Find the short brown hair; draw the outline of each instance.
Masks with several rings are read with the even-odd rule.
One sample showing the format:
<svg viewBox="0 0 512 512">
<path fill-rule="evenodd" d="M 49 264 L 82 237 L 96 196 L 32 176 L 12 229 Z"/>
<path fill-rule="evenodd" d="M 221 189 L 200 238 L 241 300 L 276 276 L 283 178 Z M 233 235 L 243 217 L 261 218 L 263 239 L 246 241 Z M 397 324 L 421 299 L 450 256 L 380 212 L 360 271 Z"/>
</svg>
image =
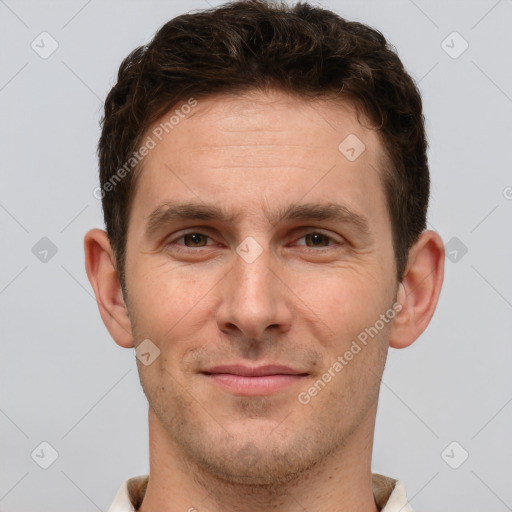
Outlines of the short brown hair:
<svg viewBox="0 0 512 512">
<path fill-rule="evenodd" d="M 243 0 L 228 3 L 212 9 L 181 15 L 164 24 L 149 44 L 137 48 L 121 63 L 116 83 L 106 98 L 102 129 L 98 147 L 103 212 L 107 231 L 116 259 L 116 266 L 124 292 L 126 244 L 129 215 L 140 165 L 134 166 L 134 172 L 124 172 L 122 181 L 111 182 L 141 144 L 149 126 L 179 103 L 218 93 L 233 94 L 255 89 L 267 90 L 273 88 L 305 98 L 330 98 L 351 101 L 378 132 L 389 163 L 381 173 L 391 220 L 398 281 L 402 280 L 410 248 L 425 228 L 430 183 L 426 151 L 427 145 L 420 93 L 393 48 L 379 31 L 358 22 L 347 21 L 333 12 L 301 2 L 292 6 L 266 0 Z"/>
</svg>

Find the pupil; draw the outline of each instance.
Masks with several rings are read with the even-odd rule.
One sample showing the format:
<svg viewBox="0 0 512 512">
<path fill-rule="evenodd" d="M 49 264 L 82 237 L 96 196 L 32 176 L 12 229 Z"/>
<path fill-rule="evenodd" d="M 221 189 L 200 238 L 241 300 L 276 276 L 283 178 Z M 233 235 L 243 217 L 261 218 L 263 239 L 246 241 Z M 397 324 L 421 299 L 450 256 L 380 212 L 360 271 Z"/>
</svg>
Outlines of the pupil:
<svg viewBox="0 0 512 512">
<path fill-rule="evenodd" d="M 187 235 L 192 241 L 193 244 L 200 244 L 202 235 L 200 234 L 190 234 L 188 235 Z"/>
<path fill-rule="evenodd" d="M 310 236 L 312 240 L 314 245 L 316 245 L 317 242 L 321 242 L 321 240 L 323 236 L 322 234 L 312 234 L 308 236 Z"/>
</svg>

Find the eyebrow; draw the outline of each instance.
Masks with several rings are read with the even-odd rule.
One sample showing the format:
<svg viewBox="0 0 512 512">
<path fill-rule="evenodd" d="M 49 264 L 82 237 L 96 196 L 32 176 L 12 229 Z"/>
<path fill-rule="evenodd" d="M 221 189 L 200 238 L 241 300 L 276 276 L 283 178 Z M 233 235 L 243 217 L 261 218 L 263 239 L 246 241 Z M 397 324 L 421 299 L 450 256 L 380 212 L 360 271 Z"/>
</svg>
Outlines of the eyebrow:
<svg viewBox="0 0 512 512">
<path fill-rule="evenodd" d="M 371 232 L 367 218 L 342 204 L 334 203 L 307 203 L 305 204 L 291 204 L 273 212 L 264 211 L 266 218 L 273 225 L 287 221 L 296 220 L 306 221 L 311 220 L 318 220 L 334 221 L 339 223 L 351 225 L 358 233 L 366 238 L 370 238 Z M 146 226 L 146 237 L 151 238 L 162 227 L 178 220 L 189 220 L 218 221 L 224 223 L 234 223 L 243 216 L 243 212 L 231 213 L 219 206 L 193 202 L 179 203 L 168 201 L 160 205 L 147 217 Z"/>
</svg>

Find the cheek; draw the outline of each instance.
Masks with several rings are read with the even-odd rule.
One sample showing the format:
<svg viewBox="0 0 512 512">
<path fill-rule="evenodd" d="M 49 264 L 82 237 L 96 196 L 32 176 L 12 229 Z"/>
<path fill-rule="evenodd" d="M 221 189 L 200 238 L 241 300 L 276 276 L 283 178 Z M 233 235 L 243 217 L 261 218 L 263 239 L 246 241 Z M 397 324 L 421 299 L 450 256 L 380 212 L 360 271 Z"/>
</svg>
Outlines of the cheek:
<svg viewBox="0 0 512 512">
<path fill-rule="evenodd" d="M 379 282 L 377 278 L 378 271 L 363 270 L 355 266 L 335 269 L 330 272 L 323 270 L 306 279 L 297 280 L 294 289 L 299 297 L 303 298 L 305 313 L 309 308 L 308 318 L 313 314 L 317 316 L 317 322 L 321 321 L 336 337 L 332 340 L 347 340 L 347 337 L 357 335 L 359 331 L 375 323 L 381 313 L 385 312 L 389 307 L 392 300 L 391 283 Z"/>
<path fill-rule="evenodd" d="M 197 347 L 199 340 L 212 338 L 212 324 L 215 319 L 212 304 L 215 284 L 220 280 L 214 270 L 210 273 L 204 272 L 201 278 L 197 278 L 197 271 L 192 278 L 190 267 L 180 268 L 172 267 L 167 264 L 158 266 L 147 265 L 143 272 L 134 272 L 131 276 L 131 285 L 128 289 L 132 298 L 130 315 L 136 326 L 136 336 L 139 341 L 149 337 L 159 348 L 166 366 L 179 365 L 186 352 Z M 208 335 L 202 331 L 208 330 Z"/>
</svg>

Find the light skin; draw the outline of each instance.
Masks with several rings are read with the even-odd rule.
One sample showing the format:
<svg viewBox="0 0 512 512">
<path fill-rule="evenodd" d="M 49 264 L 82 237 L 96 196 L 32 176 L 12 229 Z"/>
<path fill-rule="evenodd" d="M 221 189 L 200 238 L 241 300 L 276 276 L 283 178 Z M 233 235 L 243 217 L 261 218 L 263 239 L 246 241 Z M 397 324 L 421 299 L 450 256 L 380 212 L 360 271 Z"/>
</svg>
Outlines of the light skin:
<svg viewBox="0 0 512 512">
<path fill-rule="evenodd" d="M 263 510 L 343 512 L 377 512 L 372 490 L 371 460 L 378 395 L 388 347 L 403 348 L 413 343 L 427 326 L 435 310 L 443 279 L 444 251 L 440 236 L 426 230 L 411 249 L 403 283 L 397 283 L 390 219 L 381 179 L 383 150 L 377 132 L 359 123 L 351 105 L 298 99 L 276 91 L 266 93 L 254 91 L 238 96 L 213 96 L 199 101 L 197 107 L 146 155 L 129 220 L 126 266 L 127 301 L 123 298 L 111 247 L 105 232 L 94 228 L 85 237 L 86 268 L 103 320 L 114 340 L 122 347 L 135 347 L 148 338 L 161 352 L 147 367 L 138 360 L 139 375 L 149 403 L 150 480 L 141 511 L 259 512 Z M 267 393 L 249 394 L 224 387 L 205 372 L 215 365 L 238 364 L 255 367 L 267 364 L 287 365 L 300 374 L 288 386 Z M 397 301 L 402 309 L 306 404 L 299 403 L 298 394 L 311 388 L 365 329 L 375 324 Z M 148 220 L 158 218 L 153 212 L 164 203 L 219 207 L 234 219 L 190 219 L 167 215 L 148 230 Z M 351 133 L 365 143 L 366 150 L 352 162 L 337 147 Z M 341 217 L 314 218 L 312 204 L 317 212 L 327 205 L 343 206 Z M 250 236 L 262 250 L 252 262 L 242 257 L 244 249 L 254 256 L 257 245 L 245 245 Z M 303 215 L 287 216 L 282 213 L 293 208 Z"/>
</svg>

